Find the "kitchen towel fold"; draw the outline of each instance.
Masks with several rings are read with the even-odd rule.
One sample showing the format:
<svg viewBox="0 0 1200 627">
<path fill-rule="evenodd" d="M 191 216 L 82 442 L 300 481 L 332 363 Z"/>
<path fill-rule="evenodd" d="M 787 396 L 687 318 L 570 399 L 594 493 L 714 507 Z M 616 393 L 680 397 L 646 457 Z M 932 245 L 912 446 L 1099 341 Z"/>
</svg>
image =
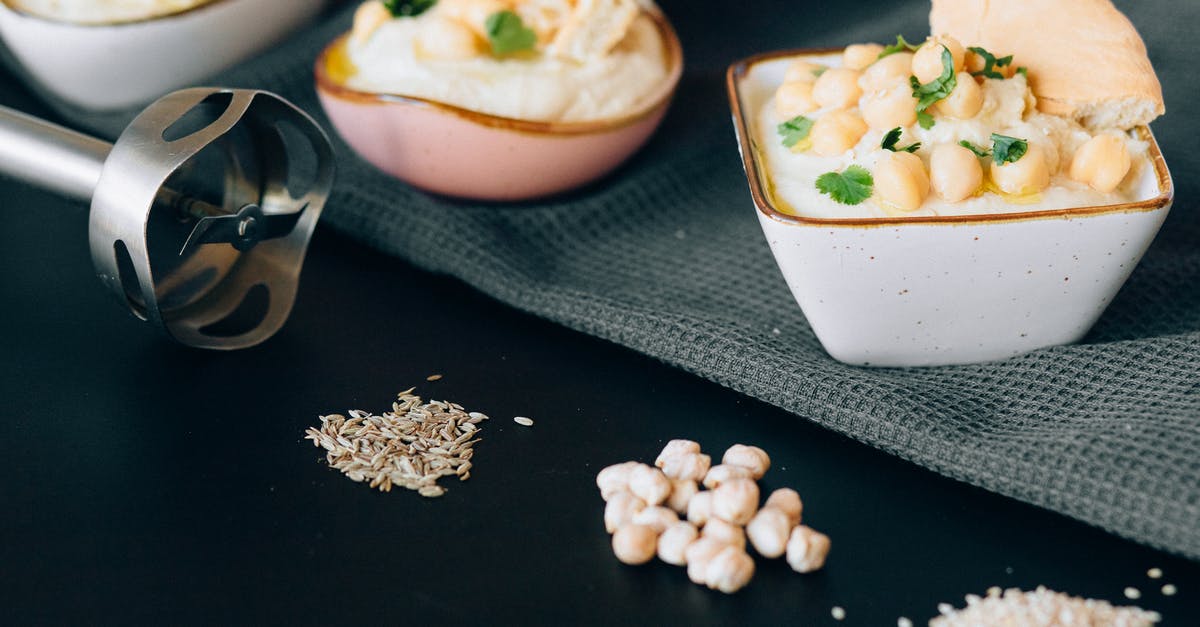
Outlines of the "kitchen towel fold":
<svg viewBox="0 0 1200 627">
<path fill-rule="evenodd" d="M 598 184 L 565 197 L 517 205 L 482 204 L 432 197 L 378 173 L 338 142 L 339 180 L 323 219 L 329 226 L 430 271 L 451 275 L 510 305 L 647 354 L 948 476 L 1077 518 L 1131 539 L 1200 559 L 1200 246 L 1200 217 L 1196 213 L 1200 173 L 1200 117 L 1190 108 L 1200 85 L 1190 53 L 1191 26 L 1200 22 L 1200 4 L 1163 0 L 1121 3 L 1143 33 L 1165 88 L 1168 114 L 1154 125 L 1177 185 L 1177 202 L 1158 239 L 1085 342 L 988 364 L 916 369 L 864 369 L 837 363 L 822 350 L 781 278 L 757 223 L 736 149 L 723 87 L 723 67 L 738 58 L 767 49 L 890 40 L 899 31 L 912 40 L 927 32 L 927 2 L 862 2 L 852 15 L 794 3 L 805 19 L 778 19 L 782 5 L 766 0 L 739 2 L 740 19 L 724 20 L 681 0 L 661 3 L 680 30 L 689 64 L 674 107 L 653 142 L 627 165 Z M 348 26 L 350 6 L 276 50 L 212 80 L 217 84 L 262 88 L 281 93 L 328 125 L 313 94 L 311 64 L 323 45 Z M 89 115 L 57 106 L 72 122 L 113 134 L 129 115 Z"/>
</svg>

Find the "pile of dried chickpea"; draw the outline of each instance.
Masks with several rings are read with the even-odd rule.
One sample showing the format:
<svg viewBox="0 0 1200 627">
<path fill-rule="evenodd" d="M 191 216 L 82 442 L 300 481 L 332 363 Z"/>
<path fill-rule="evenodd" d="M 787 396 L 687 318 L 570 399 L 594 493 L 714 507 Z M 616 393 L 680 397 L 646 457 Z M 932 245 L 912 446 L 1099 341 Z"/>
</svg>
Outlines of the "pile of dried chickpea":
<svg viewBox="0 0 1200 627">
<path fill-rule="evenodd" d="M 777 558 L 786 554 L 787 563 L 797 572 L 806 573 L 821 569 L 830 548 L 829 537 L 801 524 L 802 502 L 796 490 L 781 488 L 771 493 L 760 509 L 760 492 L 757 482 L 770 467 L 770 457 L 759 447 L 736 444 L 725 451 L 720 464 L 714 466 L 695 441 L 678 439 L 669 441 L 652 466 L 632 461 L 605 467 L 595 479 L 606 505 L 603 522 L 611 535 L 614 554 L 623 563 L 635 565 L 649 562 L 656 554 L 666 563 L 687 567 L 688 577 L 695 583 L 730 594 L 744 587 L 754 575 L 755 563 L 746 550 L 747 540 L 762 557 Z"/>
</svg>

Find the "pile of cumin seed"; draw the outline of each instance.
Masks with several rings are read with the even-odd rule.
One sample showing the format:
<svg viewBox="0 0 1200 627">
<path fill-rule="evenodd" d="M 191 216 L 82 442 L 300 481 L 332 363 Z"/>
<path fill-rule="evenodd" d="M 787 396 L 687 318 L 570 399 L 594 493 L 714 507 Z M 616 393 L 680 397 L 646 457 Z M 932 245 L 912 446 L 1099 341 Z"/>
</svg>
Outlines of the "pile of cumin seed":
<svg viewBox="0 0 1200 627">
<path fill-rule="evenodd" d="M 327 451 L 326 457 L 328 464 L 356 482 L 368 482 L 369 486 L 388 493 L 395 486 L 417 491 L 423 497 L 440 497 L 446 489 L 436 483 L 441 477 L 456 476 L 463 482 L 470 477 L 475 444 L 479 442 L 479 424 L 489 417 L 481 413 L 466 411 L 461 405 L 443 400 L 424 403 L 412 388 L 398 394 L 391 411 L 376 415 L 360 410 L 349 410 L 349 418 L 340 414 L 320 416 L 321 426 L 307 428 L 305 438 Z"/>
</svg>

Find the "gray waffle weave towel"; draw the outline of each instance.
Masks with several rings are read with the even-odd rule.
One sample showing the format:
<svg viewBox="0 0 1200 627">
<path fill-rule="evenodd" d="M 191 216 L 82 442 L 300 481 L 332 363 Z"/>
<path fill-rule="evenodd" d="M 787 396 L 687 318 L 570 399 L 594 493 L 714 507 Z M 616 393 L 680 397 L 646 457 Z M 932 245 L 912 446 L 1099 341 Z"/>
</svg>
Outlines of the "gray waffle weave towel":
<svg viewBox="0 0 1200 627">
<path fill-rule="evenodd" d="M 376 172 L 339 144 L 340 180 L 323 220 L 346 234 L 431 271 L 451 275 L 512 306 L 632 348 L 948 476 L 1077 518 L 1138 541 L 1200 559 L 1200 247 L 1196 197 L 1200 187 L 1200 119 L 1193 106 L 1200 89 L 1190 42 L 1200 18 L 1200 3 L 1162 0 L 1120 3 L 1143 33 L 1166 90 L 1168 115 L 1154 125 L 1177 185 L 1177 202 L 1162 232 L 1115 302 L 1083 343 L 985 365 L 920 369 L 860 369 L 836 363 L 823 352 L 787 289 L 758 227 L 736 151 L 723 85 L 723 68 L 738 58 L 763 50 L 889 40 L 901 31 L 911 40 L 927 33 L 927 2 L 859 3 L 852 18 L 814 5 L 801 21 L 777 19 L 781 4 L 764 0 L 740 2 L 747 16 L 725 21 L 682 0 L 662 2 L 681 34 L 689 66 L 672 112 L 652 143 L 616 175 L 570 196 L 522 206 L 485 205 L 430 197 Z M 348 25 L 350 7 L 261 58 L 214 79 L 213 83 L 269 89 L 284 95 L 325 122 L 312 90 L 311 63 L 321 47 Z M 112 135 L 128 116 L 87 116 L 58 107 L 67 118 Z"/>
</svg>

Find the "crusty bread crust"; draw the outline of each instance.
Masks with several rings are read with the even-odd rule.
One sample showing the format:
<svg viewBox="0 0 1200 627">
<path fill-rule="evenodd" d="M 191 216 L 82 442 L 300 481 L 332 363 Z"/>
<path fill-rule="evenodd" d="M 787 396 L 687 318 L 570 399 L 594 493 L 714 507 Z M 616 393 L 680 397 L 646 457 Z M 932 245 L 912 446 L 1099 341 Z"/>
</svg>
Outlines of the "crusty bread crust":
<svg viewBox="0 0 1200 627">
<path fill-rule="evenodd" d="M 1161 87 L 1148 58 L 1146 47 L 1130 21 L 1107 0 L 932 0 L 931 34 L 951 34 L 966 46 L 981 46 L 998 56 L 1014 54 L 1014 65 L 1025 65 L 1040 111 L 1073 118 L 1089 128 L 1129 128 L 1148 123 L 1165 112 Z"/>
</svg>

